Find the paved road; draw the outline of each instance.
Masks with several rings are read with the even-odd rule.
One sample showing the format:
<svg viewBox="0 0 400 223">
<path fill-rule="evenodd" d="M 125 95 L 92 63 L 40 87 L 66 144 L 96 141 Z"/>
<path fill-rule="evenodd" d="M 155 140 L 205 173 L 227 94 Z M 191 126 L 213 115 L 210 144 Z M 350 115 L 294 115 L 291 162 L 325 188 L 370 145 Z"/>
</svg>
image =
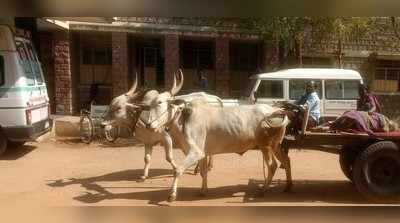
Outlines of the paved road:
<svg viewBox="0 0 400 223">
<path fill-rule="evenodd" d="M 282 193 L 285 182 L 285 176 L 283 168 L 278 170 L 272 186 L 268 192 L 262 197 L 258 192 L 258 187 L 263 180 L 261 154 L 257 151 L 250 151 L 241 156 L 236 154 L 220 155 L 215 156 L 214 168 L 209 175 L 209 195 L 201 198 L 198 193 L 201 183 L 200 175 L 192 175 L 192 168 L 182 178 L 178 192 L 178 200 L 171 204 L 165 201 L 168 196 L 172 173 L 169 165 L 164 158 L 164 153 L 161 147 L 156 147 L 154 151 L 150 173 L 151 178 L 145 182 L 138 182 L 143 166 L 143 147 L 139 145 L 132 146 L 129 142 L 121 141 L 119 145 L 112 147 L 99 144 L 86 145 L 71 141 L 57 142 L 50 140 L 39 143 L 31 143 L 17 149 L 8 151 L 5 156 L 0 158 L 0 204 L 30 204 L 48 206 L 105 205 L 190 205 L 212 206 L 261 205 L 363 205 L 368 203 L 345 178 L 341 172 L 338 163 L 337 155 L 313 151 L 292 151 L 290 155 L 292 160 L 292 170 L 294 181 L 293 191 L 289 193 Z M 178 162 L 182 161 L 182 154 L 177 149 L 174 153 Z"/>
</svg>

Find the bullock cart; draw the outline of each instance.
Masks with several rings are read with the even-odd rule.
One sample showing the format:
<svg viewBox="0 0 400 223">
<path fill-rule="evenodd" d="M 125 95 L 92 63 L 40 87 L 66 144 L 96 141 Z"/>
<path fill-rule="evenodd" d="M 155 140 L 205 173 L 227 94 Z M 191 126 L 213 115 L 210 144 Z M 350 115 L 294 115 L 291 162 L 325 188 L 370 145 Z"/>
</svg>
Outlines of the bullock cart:
<svg viewBox="0 0 400 223">
<path fill-rule="evenodd" d="M 358 191 L 371 201 L 387 203 L 396 203 L 400 201 L 400 131 L 392 132 L 376 133 L 372 135 L 364 134 L 357 134 L 341 132 L 321 131 L 307 131 L 308 109 L 305 109 L 301 130 L 298 134 L 285 136 L 282 147 L 288 151 L 289 149 L 312 150 L 316 150 L 338 154 L 340 166 L 344 174 L 349 180 L 353 182 Z M 320 170 L 323 171 L 323 165 Z"/>
</svg>

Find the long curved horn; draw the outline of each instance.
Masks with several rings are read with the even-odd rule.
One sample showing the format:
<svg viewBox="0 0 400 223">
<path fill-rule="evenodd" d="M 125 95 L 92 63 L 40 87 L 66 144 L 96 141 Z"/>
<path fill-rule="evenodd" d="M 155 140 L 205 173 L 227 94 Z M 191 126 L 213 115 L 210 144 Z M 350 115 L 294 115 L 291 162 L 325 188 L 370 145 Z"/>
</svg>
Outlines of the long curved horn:
<svg viewBox="0 0 400 223">
<path fill-rule="evenodd" d="M 176 77 L 174 74 L 174 83 L 173 87 L 170 92 L 171 92 L 172 95 L 174 95 L 178 93 L 181 89 L 183 85 L 184 81 L 184 78 L 183 73 L 181 69 L 179 69 L 179 82 L 180 83 L 176 84 Z"/>
<path fill-rule="evenodd" d="M 138 83 L 138 79 L 137 70 L 135 73 L 135 79 L 133 84 L 129 91 L 128 90 L 127 95 L 133 95 L 133 94 L 136 90 Z"/>
</svg>

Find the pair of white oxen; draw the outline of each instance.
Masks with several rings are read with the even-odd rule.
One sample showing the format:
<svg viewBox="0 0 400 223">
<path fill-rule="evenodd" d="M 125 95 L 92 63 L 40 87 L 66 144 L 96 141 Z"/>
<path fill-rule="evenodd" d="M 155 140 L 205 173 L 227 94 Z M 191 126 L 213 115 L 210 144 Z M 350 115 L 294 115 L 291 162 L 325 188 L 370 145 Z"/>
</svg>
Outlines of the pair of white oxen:
<svg viewBox="0 0 400 223">
<path fill-rule="evenodd" d="M 199 164 L 202 181 L 201 194 L 205 195 L 207 191 L 207 174 L 209 166 L 208 158 L 215 154 L 230 153 L 242 154 L 249 150 L 257 149 L 262 151 L 265 163 L 268 169 L 268 177 L 264 176 L 264 191 L 268 189 L 277 168 L 276 158 L 279 160 L 286 172 L 287 181 L 285 191 L 291 190 L 292 182 L 289 156 L 280 148 L 288 121 L 287 116 L 281 113 L 279 108 L 266 105 L 243 105 L 231 107 L 222 107 L 222 101 L 216 96 L 201 92 L 185 95 L 175 96 L 183 86 L 183 74 L 180 69 L 177 76 L 175 73 L 171 90 L 161 93 L 155 90 L 137 90 L 137 77 L 131 89 L 126 93 L 113 99 L 104 125 L 126 126 L 134 130 L 136 138 L 145 144 L 145 165 L 142 180 L 147 178 L 151 159 L 152 147 L 159 142 L 164 146 L 167 161 L 172 165 L 174 172 L 174 177 L 170 195 L 167 201 L 174 201 L 177 196 L 177 187 L 179 178 L 187 168 Z M 181 165 L 177 165 L 173 158 L 173 147 L 183 150 L 185 158 Z M 210 105 L 210 101 L 219 102 L 221 106 Z"/>
</svg>

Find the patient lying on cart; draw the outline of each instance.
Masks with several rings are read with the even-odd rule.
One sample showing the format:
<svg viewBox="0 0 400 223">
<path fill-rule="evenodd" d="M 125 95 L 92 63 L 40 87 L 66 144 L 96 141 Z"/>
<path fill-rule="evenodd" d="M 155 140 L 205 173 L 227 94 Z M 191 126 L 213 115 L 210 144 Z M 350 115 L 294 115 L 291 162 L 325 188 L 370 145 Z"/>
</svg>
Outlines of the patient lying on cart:
<svg viewBox="0 0 400 223">
<path fill-rule="evenodd" d="M 376 112 L 369 112 L 352 110 L 344 113 L 334 121 L 326 123 L 315 128 L 312 130 L 329 131 L 334 131 L 356 133 L 363 133 L 372 134 L 375 132 L 388 132 L 397 131 L 399 128 L 397 123 L 391 120 L 384 115 Z"/>
</svg>

